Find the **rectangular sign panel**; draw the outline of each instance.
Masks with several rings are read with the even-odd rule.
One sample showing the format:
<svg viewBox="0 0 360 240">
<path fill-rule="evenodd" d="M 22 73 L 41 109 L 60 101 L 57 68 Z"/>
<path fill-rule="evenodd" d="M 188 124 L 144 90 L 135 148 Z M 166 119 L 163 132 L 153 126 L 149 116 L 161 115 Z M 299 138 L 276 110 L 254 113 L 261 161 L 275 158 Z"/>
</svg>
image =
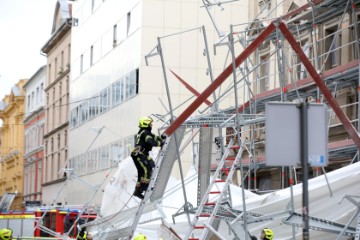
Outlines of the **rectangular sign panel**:
<svg viewBox="0 0 360 240">
<path fill-rule="evenodd" d="M 301 109 L 297 103 L 269 102 L 266 105 L 266 117 L 265 124 L 266 128 L 265 151 L 266 165 L 273 166 L 295 166 L 300 164 L 301 160 L 301 120 Z M 327 147 L 328 139 L 328 120 L 326 104 L 311 103 L 307 105 L 308 123 L 308 141 L 308 160 L 311 166 L 325 166 L 328 162 L 328 151 Z"/>
</svg>

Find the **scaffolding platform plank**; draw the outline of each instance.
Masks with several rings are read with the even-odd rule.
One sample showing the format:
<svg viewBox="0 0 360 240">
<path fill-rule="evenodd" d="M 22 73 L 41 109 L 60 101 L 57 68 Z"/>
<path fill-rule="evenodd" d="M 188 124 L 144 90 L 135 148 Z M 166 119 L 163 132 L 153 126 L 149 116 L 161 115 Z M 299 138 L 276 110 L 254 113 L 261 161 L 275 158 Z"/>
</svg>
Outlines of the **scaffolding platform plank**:
<svg viewBox="0 0 360 240">
<path fill-rule="evenodd" d="M 310 229 L 321 231 L 338 234 L 339 233 L 344 229 L 345 225 L 334 222 L 327 220 L 313 217 L 309 217 L 309 225 Z M 302 227 L 303 222 L 302 217 L 302 215 L 297 213 L 292 213 L 289 217 L 284 220 L 283 219 L 283 223 L 290 225 L 294 225 L 300 227 Z M 349 236 L 355 236 L 355 234 L 356 228 L 351 226 L 350 226 L 345 230 L 344 235 Z"/>
</svg>

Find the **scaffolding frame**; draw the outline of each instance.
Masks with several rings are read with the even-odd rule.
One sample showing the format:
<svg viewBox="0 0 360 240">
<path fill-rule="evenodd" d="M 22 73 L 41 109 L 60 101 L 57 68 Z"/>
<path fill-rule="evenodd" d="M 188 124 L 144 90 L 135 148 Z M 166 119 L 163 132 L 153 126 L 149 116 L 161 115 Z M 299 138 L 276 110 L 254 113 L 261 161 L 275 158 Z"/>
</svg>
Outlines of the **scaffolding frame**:
<svg viewBox="0 0 360 240">
<path fill-rule="evenodd" d="M 175 118 L 168 83 L 166 66 L 160 39 L 157 45 L 145 58 L 146 64 L 149 57 L 160 56 L 168 100 L 170 121 L 164 132 L 168 137 L 166 145 L 159 155 L 161 159 L 172 159 L 170 164 L 166 161 L 159 161 L 144 199 L 138 208 L 128 209 L 116 217 L 117 225 L 111 225 L 112 231 L 105 231 L 106 225 L 101 233 L 102 239 L 131 239 L 142 215 L 157 208 L 157 204 L 164 195 L 165 186 L 170 174 L 161 172 L 160 167 L 172 167 L 175 161 L 178 160 L 184 197 L 183 213 L 187 215 L 190 228 L 190 214 L 194 214 L 199 208 L 201 199 L 208 199 L 210 179 L 198 178 L 198 207 L 193 208 L 187 200 L 180 156 L 182 151 L 180 144 L 184 129 L 219 129 L 219 133 L 225 128 L 232 128 L 238 146 L 244 146 L 249 153 L 247 158 L 243 157 L 236 166 L 240 173 L 242 183 L 249 176 L 248 184 L 251 185 L 251 171 L 254 170 L 254 185 L 256 189 L 256 173 L 259 168 L 266 168 L 263 156 L 257 154 L 257 145 L 264 145 L 261 141 L 255 142 L 255 133 L 259 130 L 258 125 L 264 123 L 265 101 L 302 101 L 312 98 L 319 102 L 325 100 L 332 108 L 350 138 L 329 145 L 329 158 L 342 158 L 353 159 L 358 158 L 358 149 L 360 148 L 359 123 L 360 106 L 356 102 L 345 107 L 357 106 L 357 119 L 350 121 L 334 97 L 338 89 L 343 89 L 348 87 L 358 89 L 360 85 L 359 76 L 359 59 L 324 71 L 325 64 L 331 53 L 340 49 L 333 47 L 339 30 L 334 31 L 330 50 L 324 55 L 316 55 L 310 59 L 299 43 L 304 32 L 310 32 L 311 38 L 315 38 L 316 25 L 335 17 L 342 17 L 352 11 L 356 39 L 354 43 L 358 59 L 360 55 L 355 6 L 360 5 L 360 0 L 347 0 L 345 6 L 341 0 L 313 0 L 279 18 L 268 17 L 260 20 L 254 19 L 244 31 L 235 31 L 236 25 L 231 25 L 229 33 L 219 30 L 209 9 L 214 6 L 222 7 L 222 5 L 233 1 L 206 1 L 202 2 L 209 15 L 221 40 L 213 47 L 227 46 L 232 60 L 218 77 L 213 77 L 205 28 L 197 28 L 192 30 L 201 30 L 203 34 L 209 74 L 211 83 L 201 94 L 171 69 L 171 73 L 197 97 L 180 115 Z M 236 238 L 244 237 L 249 240 L 247 223 L 270 221 L 277 216 L 287 217 L 284 223 L 299 227 L 299 214 L 295 213 L 293 208 L 286 212 L 261 215 L 247 211 L 243 187 L 243 211 L 232 209 L 231 199 L 224 204 L 215 207 L 208 206 L 201 210 L 205 215 L 215 210 L 212 216 L 226 222 Z M 338 239 L 343 235 L 353 236 L 359 239 L 360 216 L 356 228 L 350 226 L 350 222 L 345 225 L 311 217 L 310 228 L 323 231 L 340 233 Z M 268 77 L 279 79 L 279 86 L 260 93 L 252 88 L 251 73 L 255 76 L 256 84 L 266 81 Z M 201 157 L 202 169 L 211 169 L 210 154 L 212 141 L 205 141 L 206 137 L 201 137 Z M 265 64 L 270 64 L 272 55 L 279 72 L 272 76 L 262 77 L 259 69 Z M 257 58 L 260 53 L 259 48 L 264 47 L 264 42 L 276 48 L 268 57 L 258 62 L 250 60 L 254 53 Z M 219 109 L 218 103 L 232 91 L 235 96 L 235 106 L 227 109 Z M 296 80 L 295 76 L 304 76 L 297 72 L 290 74 L 290 83 L 286 82 L 285 75 L 286 70 L 298 69 L 311 75 Z M 231 76 L 234 83 L 226 89 L 223 94 L 215 94 L 216 89 Z M 211 233 L 221 238 L 221 233 L 217 231 L 218 221 L 203 224 Z M 242 128 L 249 128 L 249 143 L 242 145 Z M 287 54 L 291 48 L 296 54 L 291 60 L 298 58 L 298 63 L 290 66 Z M 191 116 L 204 102 L 208 107 L 197 116 Z M 235 46 L 238 42 L 245 49 L 236 58 L 235 54 Z M 220 134 L 220 152 L 224 155 L 226 142 Z M 106 223 L 108 219 L 104 218 L 98 222 L 82 225 L 89 227 Z M 239 103 L 238 90 L 243 87 L 243 102 Z M 347 195 L 346 199 L 359 206 L 353 198 Z M 302 18 L 308 20 L 303 24 L 294 24 Z M 285 38 L 290 46 L 286 52 L 284 42 Z M 312 48 L 316 54 L 317 44 L 314 40 Z M 292 183 L 292 169 L 288 168 Z M 256 28 L 251 27 L 254 23 L 258 24 Z M 353 127 L 353 122 L 357 123 L 357 128 Z M 225 164 L 223 170 L 230 167 Z M 125 227 L 118 223 L 127 223 Z M 54 233 L 55 237 L 64 237 L 59 235 Z M 212 95 L 212 102 L 207 99 Z M 182 134 L 174 134 L 178 130 Z M 235 231 L 240 227 L 242 231 Z M 358 100 L 360 94 L 357 90 Z"/>
<path fill-rule="evenodd" d="M 353 28 L 357 36 L 358 21 L 354 20 L 356 16 L 356 7 L 360 1 L 352 0 L 345 1 L 331 0 L 313 0 L 279 18 L 260 20 L 268 23 L 266 27 L 253 29 L 248 28 L 243 32 L 234 32 L 234 25 L 230 25 L 230 33 L 226 34 L 219 30 L 209 10 L 214 4 L 220 6 L 219 2 L 212 3 L 203 1 L 205 7 L 220 38 L 219 43 L 215 44 L 215 48 L 222 45 L 226 45 L 231 53 L 232 61 L 224 70 L 202 93 L 198 92 L 177 74 L 170 70 L 179 81 L 197 97 L 165 130 L 165 134 L 170 136 L 179 128 L 224 128 L 229 127 L 234 129 L 240 142 L 240 127 L 250 126 L 250 147 L 252 154 L 249 159 L 240 161 L 240 174 L 243 175 L 242 162 L 246 163 L 248 170 L 264 167 L 264 161 L 256 161 L 260 158 L 255 154 L 254 130 L 257 124 L 264 122 L 265 101 L 306 101 L 312 98 L 319 102 L 326 102 L 334 112 L 350 138 L 334 143 L 329 144 L 329 158 L 339 158 L 356 159 L 360 146 L 360 140 L 358 132 L 360 128 L 358 121 L 360 112 L 359 104 L 355 103 L 348 105 L 358 105 L 357 119 L 350 121 L 335 98 L 336 91 L 349 87 L 357 89 L 359 85 L 359 59 L 324 71 L 325 64 L 329 58 L 329 56 L 340 49 L 333 47 L 340 31 L 339 27 L 347 13 L 351 11 L 353 18 Z M 258 50 L 265 41 L 273 43 L 276 49 L 272 55 L 277 55 L 276 60 L 279 71 L 279 87 L 256 95 L 249 85 L 249 74 L 255 70 L 256 82 L 262 81 L 257 69 L 268 59 L 264 59 L 250 71 L 248 66 L 253 65 L 250 58 L 253 51 L 258 55 Z M 334 36 L 329 49 L 325 55 L 316 55 L 310 59 L 298 42 L 305 31 L 309 32 L 312 39 L 316 39 L 316 26 L 335 17 L 341 18 L 338 29 L 329 36 Z M 233 87 L 235 96 L 235 107 L 223 110 L 211 111 L 209 113 L 191 116 L 204 102 L 211 107 L 208 97 L 231 75 L 234 81 Z M 330 231 L 340 232 L 339 236 L 344 235 L 354 236 L 355 230 L 347 225 L 326 222 L 327 226 L 315 226 L 324 220 L 311 217 L 310 228 L 322 231 Z M 291 83 L 286 84 L 284 77 L 285 69 L 291 70 L 298 67 L 302 71 L 306 70 L 308 76 L 297 81 L 291 73 Z M 290 66 L 283 51 L 285 39 L 300 61 L 295 66 Z M 237 91 L 239 82 L 244 82 L 243 87 L 248 86 L 249 100 L 244 100 L 242 105 L 238 103 Z M 235 58 L 234 47 L 236 42 L 241 43 L 244 48 L 243 52 Z M 242 225 L 246 233 L 247 215 L 244 202 L 244 212 L 239 215 L 243 216 Z M 352 43 L 359 57 L 359 38 Z M 212 226 L 207 226 L 210 231 L 221 238 L 221 234 L 216 232 Z M 313 52 L 317 53 L 318 42 L 314 41 L 312 46 Z M 248 39 L 246 38 L 250 31 L 260 31 Z M 308 19 L 304 24 L 294 24 L 302 18 Z M 289 221 L 294 214 L 290 213 L 288 221 L 294 227 L 297 223 Z M 227 92 L 214 99 L 216 104 Z M 163 64 L 164 80 L 167 81 L 165 66 Z M 354 121 L 358 128 L 353 126 Z M 319 62 L 323 63 L 320 68 Z M 241 68 L 241 64 L 246 67 Z M 245 234 L 245 239 L 249 238 Z M 227 38 L 228 42 L 223 41 Z M 238 38 L 237 42 L 234 36 Z"/>
</svg>

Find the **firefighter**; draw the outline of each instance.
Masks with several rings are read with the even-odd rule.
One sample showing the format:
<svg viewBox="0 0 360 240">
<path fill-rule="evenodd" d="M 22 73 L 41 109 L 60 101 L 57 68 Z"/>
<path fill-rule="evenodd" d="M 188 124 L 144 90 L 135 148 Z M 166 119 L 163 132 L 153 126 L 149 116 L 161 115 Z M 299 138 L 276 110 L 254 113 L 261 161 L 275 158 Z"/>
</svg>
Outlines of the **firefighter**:
<svg viewBox="0 0 360 240">
<path fill-rule="evenodd" d="M 91 240 L 93 239 L 91 235 L 92 234 L 87 233 L 86 228 L 82 228 L 78 235 L 77 236 L 76 240 Z"/>
<path fill-rule="evenodd" d="M 151 151 L 153 147 L 162 147 L 165 142 L 165 136 L 163 135 L 160 137 L 155 135 L 151 132 L 153 119 L 149 117 L 142 117 L 139 121 L 139 130 L 136 136 L 134 149 L 131 153 L 131 156 L 136 167 L 138 173 L 138 177 L 135 189 L 133 195 L 141 199 L 145 198 L 144 197 L 143 192 L 147 190 L 150 180 L 153 169 L 155 166 L 154 160 L 149 156 L 149 152 Z"/>
<path fill-rule="evenodd" d="M 147 238 L 144 234 L 140 233 L 137 235 L 136 236 L 134 239 L 135 240 L 147 240 Z"/>
<path fill-rule="evenodd" d="M 267 228 L 264 228 L 261 232 L 260 239 L 263 240 L 272 240 L 274 235 L 274 233 L 271 229 Z"/>
<path fill-rule="evenodd" d="M 0 239 L 2 240 L 6 240 L 13 239 L 13 234 L 12 236 L 13 231 L 12 230 L 7 228 L 4 228 L 0 230 Z"/>
</svg>

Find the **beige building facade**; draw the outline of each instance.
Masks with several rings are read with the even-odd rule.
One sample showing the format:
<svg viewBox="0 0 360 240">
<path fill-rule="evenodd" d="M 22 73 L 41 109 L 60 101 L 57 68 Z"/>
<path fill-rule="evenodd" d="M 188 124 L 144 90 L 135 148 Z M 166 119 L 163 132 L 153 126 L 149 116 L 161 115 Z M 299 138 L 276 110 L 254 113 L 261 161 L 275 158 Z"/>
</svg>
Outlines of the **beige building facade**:
<svg viewBox="0 0 360 240">
<path fill-rule="evenodd" d="M 47 75 L 45 85 L 45 95 L 46 101 L 45 114 L 46 120 L 44 137 L 45 141 L 44 166 L 43 185 L 43 204 L 52 204 L 59 185 L 63 184 L 67 177 L 66 172 L 63 170 L 67 167 L 68 147 L 69 103 L 70 59 L 71 39 L 71 9 L 68 1 L 59 0 L 56 4 L 55 9 L 52 30 L 51 29 L 52 36 L 42 48 L 42 52 L 47 55 Z M 61 195 L 56 201 L 65 202 L 65 197 Z"/>
</svg>

